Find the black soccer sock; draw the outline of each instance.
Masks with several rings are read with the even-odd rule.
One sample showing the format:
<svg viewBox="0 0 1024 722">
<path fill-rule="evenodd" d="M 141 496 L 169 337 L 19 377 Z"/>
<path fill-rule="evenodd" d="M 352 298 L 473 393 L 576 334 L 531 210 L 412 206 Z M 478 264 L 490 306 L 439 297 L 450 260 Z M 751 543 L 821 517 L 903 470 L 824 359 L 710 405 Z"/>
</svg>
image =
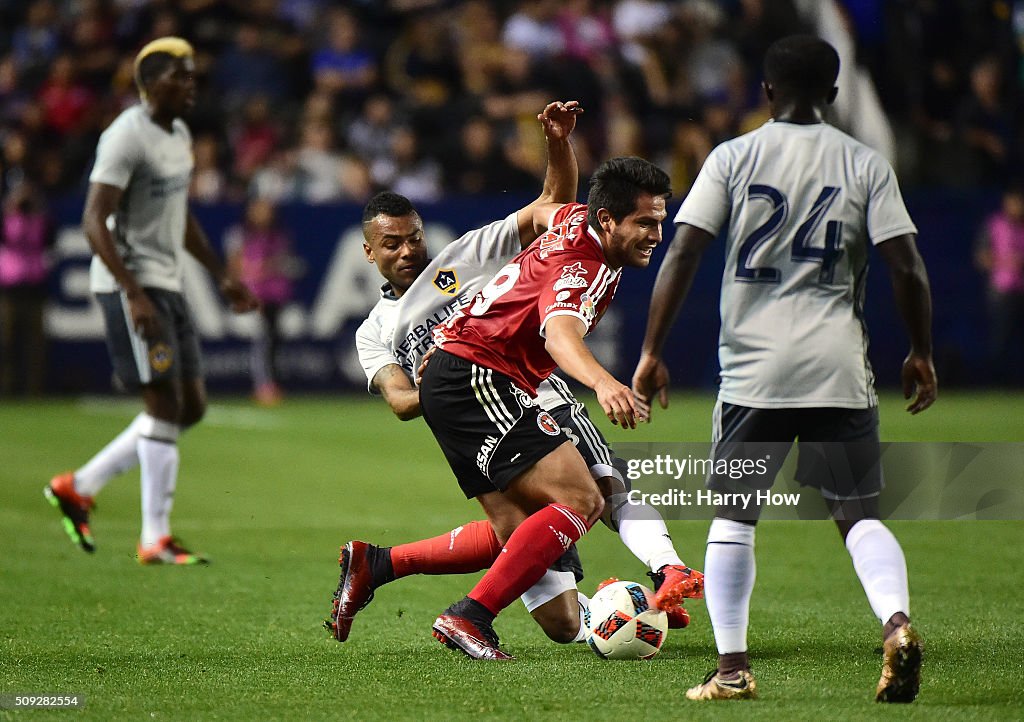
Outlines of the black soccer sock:
<svg viewBox="0 0 1024 722">
<path fill-rule="evenodd" d="M 886 622 L 883 628 L 883 640 L 887 640 L 893 634 L 902 626 L 910 622 L 909 617 L 902 612 L 897 612 Z"/>
<path fill-rule="evenodd" d="M 750 670 L 748 652 L 736 652 L 736 653 L 719 654 L 718 670 L 720 675 L 727 676 L 743 670 Z"/>
<path fill-rule="evenodd" d="M 368 548 L 369 563 L 374 589 L 386 584 L 396 579 L 391 560 L 391 547 L 378 547 L 371 545 Z"/>
<path fill-rule="evenodd" d="M 450 606 L 446 611 L 450 614 L 466 618 L 478 624 L 483 624 L 489 626 L 494 622 L 495 615 L 481 603 L 468 597 L 464 597 L 463 599 Z"/>
</svg>

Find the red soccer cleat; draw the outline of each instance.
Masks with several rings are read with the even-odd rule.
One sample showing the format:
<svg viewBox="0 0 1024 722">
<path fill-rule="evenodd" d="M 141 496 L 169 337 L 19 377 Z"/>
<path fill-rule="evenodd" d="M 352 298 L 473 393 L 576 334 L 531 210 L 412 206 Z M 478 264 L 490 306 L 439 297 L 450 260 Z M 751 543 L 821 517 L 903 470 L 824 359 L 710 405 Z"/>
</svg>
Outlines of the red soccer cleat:
<svg viewBox="0 0 1024 722">
<path fill-rule="evenodd" d="M 472 659 L 495 661 L 513 660 L 514 657 L 500 650 L 498 638 L 490 624 L 479 623 L 458 615 L 450 613 L 450 608 L 435 620 L 432 633 L 434 638 L 451 649 L 460 651 Z"/>
<path fill-rule="evenodd" d="M 665 565 L 656 572 L 647 573 L 655 582 L 655 603 L 661 610 L 667 610 L 681 604 L 684 598 L 703 598 L 704 576 L 701 572 L 682 565 Z"/>
<path fill-rule="evenodd" d="M 93 497 L 83 496 L 74 491 L 74 473 L 68 472 L 55 476 L 44 490 L 44 494 L 48 500 L 62 515 L 62 524 L 71 541 L 86 552 L 93 552 L 95 547 L 89 526 L 89 513 L 94 507 Z"/>
<path fill-rule="evenodd" d="M 662 610 L 666 612 L 668 620 L 668 627 L 671 629 L 681 629 L 687 627 L 690 622 L 690 616 L 687 610 L 681 604 L 678 604 Z M 621 580 L 617 578 L 611 577 L 601 582 L 597 585 L 596 592 L 612 584 Z M 649 573 L 648 575 L 655 579 L 655 573 Z"/>
<path fill-rule="evenodd" d="M 679 629 L 686 628 L 690 622 L 690 616 L 687 610 L 681 605 L 676 605 L 665 610 L 668 618 L 668 627 L 671 629 Z"/>
<path fill-rule="evenodd" d="M 331 616 L 324 624 L 338 642 L 345 642 L 348 637 L 355 614 L 368 605 L 374 595 L 373 577 L 369 560 L 369 555 L 372 545 L 361 541 L 351 541 L 342 546 L 339 561 L 341 573 L 337 589 L 334 593 Z"/>
<path fill-rule="evenodd" d="M 160 564 L 181 565 L 204 565 L 210 562 L 205 556 L 190 551 L 182 545 L 177 538 L 168 535 L 161 538 L 152 545 L 144 546 L 140 543 L 137 548 L 137 561 L 143 565 L 156 565 Z"/>
</svg>

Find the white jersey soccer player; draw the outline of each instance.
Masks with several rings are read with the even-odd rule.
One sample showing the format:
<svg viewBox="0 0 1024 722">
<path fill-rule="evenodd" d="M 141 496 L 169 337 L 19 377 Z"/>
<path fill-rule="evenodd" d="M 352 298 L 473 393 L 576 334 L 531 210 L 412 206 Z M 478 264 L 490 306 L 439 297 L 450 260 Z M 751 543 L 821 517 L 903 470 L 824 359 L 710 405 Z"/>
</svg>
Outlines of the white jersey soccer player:
<svg viewBox="0 0 1024 722">
<path fill-rule="evenodd" d="M 368 381 L 368 391 L 378 393 L 373 381 L 378 371 L 391 364 L 399 365 L 409 378 L 413 380 L 425 354 L 433 347 L 432 331 L 465 305 L 512 258 L 522 250 L 516 212 L 503 219 L 467 233 L 444 248 L 400 298 L 396 298 L 388 283 L 383 284 L 380 299 L 356 332 L 357 352 Z M 595 478 L 612 476 L 623 482 L 622 473 L 613 467 L 613 458 L 597 430 L 582 411 L 583 407 L 562 379 L 554 376 L 538 387 L 537 403 L 548 412 L 567 403 L 571 405 L 583 431 L 576 440 L 577 446 L 583 444 L 596 461 L 590 469 Z"/>
<path fill-rule="evenodd" d="M 83 228 L 94 254 L 90 271 L 90 286 L 104 317 L 108 346 L 116 377 L 123 386 L 140 392 L 145 410 L 119 435 L 79 469 L 54 477 L 44 493 L 64 518 L 64 525 L 73 542 L 89 553 L 95 549 L 88 521 L 94 498 L 112 477 L 140 464 L 142 526 L 136 558 L 143 564 L 198 564 L 206 559 L 187 550 L 170 532 L 170 518 L 179 462 L 177 439 L 182 430 L 199 421 L 205 412 L 206 394 L 198 335 L 182 290 L 182 262 L 186 250 L 208 269 L 236 313 L 252 310 L 259 304 L 243 285 L 229 275 L 188 207 L 187 194 L 193 166 L 191 135 L 182 117 L 194 103 L 195 87 L 192 45 L 180 38 L 168 37 L 152 41 L 139 52 L 135 65 L 136 81 L 144 102 L 122 112 L 100 137 L 83 215 Z"/>
<path fill-rule="evenodd" d="M 714 148 L 675 218 L 675 223 L 695 226 L 716 235 L 724 228 L 726 244 L 720 308 L 722 322 L 719 348 L 721 369 L 720 400 L 754 408 L 838 407 L 863 408 L 877 406 L 863 310 L 869 243 L 875 244 L 917 231 L 904 205 L 893 169 L 878 153 L 826 123 L 805 125 L 770 121 L 758 129 Z"/>
<path fill-rule="evenodd" d="M 911 702 L 918 693 L 922 641 L 910 624 L 906 564 L 900 544 L 878 518 L 882 478 L 877 403 L 863 312 L 869 250 L 874 246 L 889 267 L 897 304 L 910 336 L 911 348 L 902 368 L 903 389 L 912 414 L 928 408 L 936 397 L 936 379 L 931 357 L 931 302 L 926 271 L 916 248 L 916 228 L 908 215 L 892 168 L 879 154 L 823 121 L 824 108 L 835 98 L 839 59 L 835 49 L 815 36 L 792 36 L 773 43 L 765 59 L 765 88 L 774 121 L 720 146 L 710 154 L 675 219 L 678 230 L 655 284 L 641 357 L 633 381 L 634 392 L 643 399 L 657 392 L 665 406 L 669 372 L 660 355 L 669 326 L 691 285 L 702 253 L 724 230 L 725 260 L 720 305 L 722 324 L 719 345 L 721 381 L 713 422 L 714 460 L 764 459 L 768 473 L 731 480 L 712 472 L 706 486 L 718 492 L 768 490 L 795 440 L 800 442 L 795 480 L 820 492 L 845 543 L 871 607 L 883 626 L 884 664 L 875 699 L 886 702 Z M 748 510 L 723 501 L 709 529 L 705 566 L 707 604 L 719 653 L 717 672 L 686 692 L 691 700 L 752 698 L 757 695 L 747 651 L 749 604 L 755 576 L 754 540 L 760 505 Z"/>
<path fill-rule="evenodd" d="M 101 136 L 89 181 L 124 189 L 123 200 L 112 218 L 115 243 L 125 265 L 141 286 L 181 292 L 183 258 L 186 220 L 188 215 L 188 191 L 193 166 L 192 139 L 186 123 L 178 117 L 173 120 L 170 133 L 152 121 L 144 105 L 136 105 L 122 112 Z M 116 280 L 99 256 L 94 255 L 90 269 L 90 290 L 94 293 L 112 293 L 120 290 Z"/>
</svg>

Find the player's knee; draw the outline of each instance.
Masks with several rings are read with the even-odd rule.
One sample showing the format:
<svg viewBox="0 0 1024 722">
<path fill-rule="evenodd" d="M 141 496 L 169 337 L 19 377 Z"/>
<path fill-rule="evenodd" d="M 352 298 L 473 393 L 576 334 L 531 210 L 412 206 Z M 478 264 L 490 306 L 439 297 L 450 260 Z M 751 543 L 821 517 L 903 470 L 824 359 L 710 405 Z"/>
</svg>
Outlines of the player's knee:
<svg viewBox="0 0 1024 722">
<path fill-rule="evenodd" d="M 575 511 L 585 518 L 592 524 L 600 517 L 604 509 L 605 501 L 603 496 L 600 490 L 597 486 L 592 484 L 589 488 L 580 491 L 572 505 Z"/>
<path fill-rule="evenodd" d="M 571 604 L 563 603 L 564 599 L 560 596 L 535 609 L 531 613 L 535 620 L 550 640 L 560 644 L 568 644 L 573 642 L 579 637 L 581 626 L 579 606 L 575 601 Z"/>
<path fill-rule="evenodd" d="M 619 494 L 623 494 L 627 491 L 624 483 L 618 477 L 611 475 L 603 475 L 595 479 L 604 499 L 608 499 Z"/>
<path fill-rule="evenodd" d="M 150 417 L 171 423 L 180 424 L 181 412 L 182 408 L 180 402 L 174 397 L 169 395 L 156 398 L 148 399 L 146 405 L 146 412 Z"/>
<path fill-rule="evenodd" d="M 541 627 L 549 639 L 559 644 L 569 644 L 574 642 L 579 635 L 580 627 L 580 622 L 578 618 L 571 618 L 567 615 L 562 617 L 546 619 L 540 622 Z"/>
<path fill-rule="evenodd" d="M 188 428 L 196 424 L 204 418 L 206 411 L 206 406 L 205 402 L 200 402 L 196 403 L 187 403 L 183 405 L 180 415 L 180 425 L 184 428 Z"/>
</svg>

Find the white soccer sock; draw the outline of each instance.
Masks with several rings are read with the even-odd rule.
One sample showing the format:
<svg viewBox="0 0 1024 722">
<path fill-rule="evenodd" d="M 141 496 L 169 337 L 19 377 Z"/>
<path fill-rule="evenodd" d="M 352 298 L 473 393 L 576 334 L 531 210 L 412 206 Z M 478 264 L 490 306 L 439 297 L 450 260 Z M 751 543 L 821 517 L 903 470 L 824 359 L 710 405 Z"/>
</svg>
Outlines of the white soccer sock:
<svg viewBox="0 0 1024 722">
<path fill-rule="evenodd" d="M 177 425 L 147 415 L 141 426 L 137 447 L 141 470 L 142 525 L 141 542 L 144 546 L 153 544 L 170 533 L 169 516 L 171 506 L 170 499 L 174 491 L 179 462 L 179 456 L 176 441 L 180 429 Z"/>
<path fill-rule="evenodd" d="M 623 543 L 638 559 L 655 571 L 667 564 L 684 565 L 675 549 L 664 521 L 657 510 L 649 505 L 629 503 L 627 494 L 615 494 L 608 498 L 608 503 L 613 505 L 613 518 L 618 527 L 618 532 Z"/>
<path fill-rule="evenodd" d="M 747 651 L 747 632 L 749 617 L 749 605 L 756 575 L 754 548 L 755 526 L 721 518 L 715 518 L 710 526 L 705 562 L 705 601 L 712 624 L 719 654 L 723 654 Z"/>
<path fill-rule="evenodd" d="M 139 429 L 146 414 L 141 412 L 132 423 L 95 455 L 83 466 L 74 472 L 74 484 L 76 492 L 85 496 L 96 496 L 112 478 L 133 468 L 138 462 L 137 442 L 139 437 Z"/>
<path fill-rule="evenodd" d="M 902 548 L 890 530 L 877 519 L 866 519 L 858 522 L 851 528 L 846 539 L 846 546 L 852 559 L 855 570 L 873 611 L 883 625 L 898 611 L 909 616 L 909 593 L 906 563 Z"/>
<path fill-rule="evenodd" d="M 573 643 L 585 641 L 589 633 L 587 621 L 589 605 L 589 598 L 581 592 L 577 591 L 579 608 L 580 625 L 580 629 L 573 641 Z"/>
</svg>

